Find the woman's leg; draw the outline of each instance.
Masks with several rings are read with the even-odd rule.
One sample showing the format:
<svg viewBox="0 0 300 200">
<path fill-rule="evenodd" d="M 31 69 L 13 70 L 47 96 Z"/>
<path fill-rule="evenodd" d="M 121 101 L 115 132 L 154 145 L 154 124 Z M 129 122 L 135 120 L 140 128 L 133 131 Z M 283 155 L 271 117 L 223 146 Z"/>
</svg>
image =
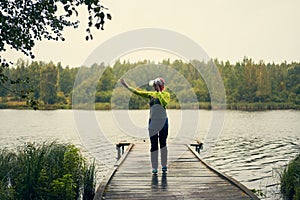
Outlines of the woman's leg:
<svg viewBox="0 0 300 200">
<path fill-rule="evenodd" d="M 157 169 L 158 167 L 158 134 L 157 134 L 150 137 L 151 144 L 150 153 L 151 161 L 152 169 Z"/>
<path fill-rule="evenodd" d="M 151 143 L 150 154 L 152 167 L 153 169 L 157 169 L 158 167 L 158 142 L 159 138 L 158 134 L 166 125 L 166 120 L 164 119 L 150 119 L 149 122 L 148 130 Z"/>
<path fill-rule="evenodd" d="M 162 167 L 166 167 L 167 166 L 168 154 L 167 142 L 168 132 L 168 119 L 166 119 L 164 126 L 159 132 L 160 152 L 161 150 L 161 163 Z"/>
<path fill-rule="evenodd" d="M 160 130 L 156 128 L 159 126 L 159 125 L 157 120 L 153 120 L 149 119 L 149 123 L 148 127 L 149 135 L 151 143 L 150 154 L 152 169 L 157 169 L 158 167 L 158 132 Z"/>
</svg>

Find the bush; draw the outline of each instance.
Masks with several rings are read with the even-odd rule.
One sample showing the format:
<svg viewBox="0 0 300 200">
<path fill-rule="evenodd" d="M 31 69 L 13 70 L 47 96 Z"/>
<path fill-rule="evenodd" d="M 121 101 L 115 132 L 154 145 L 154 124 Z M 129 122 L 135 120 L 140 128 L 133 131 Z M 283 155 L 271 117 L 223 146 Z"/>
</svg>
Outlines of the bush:
<svg viewBox="0 0 300 200">
<path fill-rule="evenodd" d="M 300 198 L 300 153 L 296 158 L 289 163 L 283 171 L 280 176 L 281 188 L 281 192 L 284 198 L 284 199 L 291 200 L 299 200 Z"/>
<path fill-rule="evenodd" d="M 17 152 L 11 152 L 4 150 L 0 151 L 0 199 L 23 199 L 27 200 L 42 199 L 53 200 L 51 199 L 73 200 L 77 199 L 81 194 L 84 199 L 92 199 L 95 194 L 95 164 L 88 165 L 86 161 L 81 154 L 78 148 L 73 145 L 67 144 L 59 144 L 55 142 L 51 143 L 44 143 L 41 145 L 31 143 L 19 148 Z"/>
</svg>

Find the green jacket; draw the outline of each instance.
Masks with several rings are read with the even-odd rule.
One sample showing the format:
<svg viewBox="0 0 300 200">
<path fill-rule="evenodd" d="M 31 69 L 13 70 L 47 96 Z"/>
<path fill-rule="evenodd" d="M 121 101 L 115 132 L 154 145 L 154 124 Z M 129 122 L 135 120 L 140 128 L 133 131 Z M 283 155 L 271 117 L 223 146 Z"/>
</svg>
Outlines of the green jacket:
<svg viewBox="0 0 300 200">
<path fill-rule="evenodd" d="M 153 98 L 157 98 L 159 100 L 161 105 L 162 105 L 165 109 L 170 100 L 170 95 L 169 93 L 164 91 L 160 92 L 154 91 L 148 91 L 138 90 L 134 88 L 129 86 L 128 89 L 129 91 L 133 92 L 133 93 L 145 98 L 151 99 L 151 97 Z"/>
<path fill-rule="evenodd" d="M 128 87 L 128 90 L 142 97 L 147 98 L 150 100 L 150 119 L 158 119 L 160 120 L 165 119 L 167 118 L 166 107 L 170 100 L 170 95 L 169 93 L 164 91 L 160 92 L 154 91 L 148 91 L 138 90 L 134 88 L 130 87 Z"/>
</svg>

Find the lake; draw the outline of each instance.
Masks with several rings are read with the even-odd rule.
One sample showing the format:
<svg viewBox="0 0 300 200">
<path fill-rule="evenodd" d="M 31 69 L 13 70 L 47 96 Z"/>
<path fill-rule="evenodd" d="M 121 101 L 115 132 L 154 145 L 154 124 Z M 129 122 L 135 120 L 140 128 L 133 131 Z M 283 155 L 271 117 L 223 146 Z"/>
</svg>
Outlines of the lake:
<svg viewBox="0 0 300 200">
<path fill-rule="evenodd" d="M 287 163 L 299 153 L 300 145 L 300 111 L 286 110 L 251 112 L 230 110 L 225 112 L 225 116 L 222 122 L 222 128 L 216 144 L 207 154 L 203 155 L 204 160 L 221 171 L 236 179 L 251 189 L 261 189 L 266 195 L 265 199 L 280 199 L 278 192 L 278 174 Z M 116 160 L 116 154 L 115 143 L 120 141 L 141 142 L 148 142 L 147 126 L 148 118 L 148 110 L 118 111 L 84 111 L 66 110 L 44 111 L 20 110 L 0 110 L 0 142 L 1 148 L 14 149 L 18 146 L 28 142 L 58 141 L 72 143 L 81 148 L 86 156 L 96 158 L 101 172 L 99 178 L 101 179 Z M 194 139 L 204 140 L 214 123 L 213 111 L 205 110 L 168 110 L 170 126 L 168 141 L 171 147 L 173 143 L 184 142 Z M 204 143 L 204 153 L 207 147 Z M 172 147 L 169 152 L 172 154 Z"/>
</svg>

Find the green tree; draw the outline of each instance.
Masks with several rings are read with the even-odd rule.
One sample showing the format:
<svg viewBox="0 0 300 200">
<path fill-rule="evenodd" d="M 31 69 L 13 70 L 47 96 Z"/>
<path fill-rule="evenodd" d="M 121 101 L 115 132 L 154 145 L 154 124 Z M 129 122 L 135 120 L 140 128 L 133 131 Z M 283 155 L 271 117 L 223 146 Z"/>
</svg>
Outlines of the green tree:
<svg viewBox="0 0 300 200">
<path fill-rule="evenodd" d="M 98 29 L 102 29 L 106 19 L 111 19 L 111 15 L 107 13 L 107 9 L 101 4 L 99 0 L 88 1 L 84 0 L 60 0 L 38 1 L 31 0 L 23 1 L 18 1 L 2 0 L 0 4 L 1 13 L 0 14 L 1 26 L 0 39 L 0 52 L 6 50 L 7 46 L 22 52 L 26 55 L 33 57 L 32 49 L 35 45 L 35 41 L 44 39 L 53 40 L 64 40 L 62 32 L 67 27 L 77 28 L 79 24 L 79 21 L 73 18 L 78 16 L 77 8 L 80 6 L 85 6 L 88 11 L 88 29 L 86 30 L 88 35 L 86 39 L 92 39 L 92 36 L 90 27 L 95 27 Z M 60 8 L 64 11 L 62 13 Z"/>
<path fill-rule="evenodd" d="M 40 97 L 42 101 L 46 104 L 52 104 L 56 103 L 57 91 L 57 70 L 55 66 L 51 61 L 50 63 L 45 66 L 45 67 L 41 69 L 40 75 L 41 79 L 40 86 Z"/>
<path fill-rule="evenodd" d="M 78 14 L 77 10 L 79 6 L 85 6 L 88 12 L 88 22 L 86 40 L 93 39 L 91 28 L 104 29 L 104 24 L 107 19 L 111 20 L 111 15 L 107 12 L 107 8 L 102 5 L 99 0 L 94 0 L 90 1 L 84 0 L 59 0 L 37 1 L 33 0 L 21 1 L 2 0 L 0 3 L 0 53 L 7 50 L 7 48 L 13 49 L 19 51 L 28 56 L 34 58 L 32 51 L 36 41 L 45 39 L 58 41 L 59 40 L 64 41 L 63 31 L 67 27 L 77 28 L 80 22 L 77 20 Z M 4 69 L 9 67 L 12 63 L 0 55 L 0 85 L 4 86 L 6 82 L 15 84 L 21 82 L 13 78 L 8 76 L 4 73 Z M 33 108 L 38 103 L 29 97 L 31 90 L 28 90 L 19 95 L 26 98 Z"/>
<path fill-rule="evenodd" d="M 63 92 L 65 95 L 69 95 L 71 93 L 73 86 L 75 78 L 72 72 L 68 66 L 66 68 L 61 70 L 59 74 L 59 90 Z"/>
<path fill-rule="evenodd" d="M 104 91 L 113 90 L 113 88 L 116 82 L 114 72 L 113 74 L 113 69 L 111 67 L 107 67 L 103 73 L 99 81 L 97 86 L 97 90 L 101 92 Z"/>
<path fill-rule="evenodd" d="M 261 102 L 265 102 L 270 100 L 269 99 L 271 95 L 271 86 L 270 75 L 268 70 L 266 67 L 266 66 L 262 60 L 257 67 L 256 73 L 256 77 L 257 83 L 256 82 L 257 87 L 256 96 L 257 101 Z"/>
<path fill-rule="evenodd" d="M 12 86 L 10 87 L 10 91 L 13 96 L 18 100 L 21 99 L 22 95 L 27 95 L 25 94 L 28 89 L 29 77 L 27 68 L 29 64 L 28 61 L 26 61 L 22 59 L 18 59 L 18 60 L 15 67 L 17 68 L 13 68 L 10 74 L 12 76 L 16 78 L 15 80 L 11 80 L 10 82 Z M 20 93 L 21 95 L 21 96 L 19 95 Z"/>
<path fill-rule="evenodd" d="M 209 93 L 205 83 L 202 78 L 198 78 L 200 79 L 197 79 L 193 81 L 193 85 L 194 91 L 196 95 L 199 102 L 205 102 L 209 101 Z"/>
<path fill-rule="evenodd" d="M 271 79 L 272 97 L 272 101 L 277 102 L 284 102 L 287 97 L 286 85 L 287 79 L 287 63 L 281 63 L 280 65 L 276 64 L 276 65 L 274 64 L 271 71 Z"/>
<path fill-rule="evenodd" d="M 300 95 L 300 64 L 296 64 L 296 63 L 288 69 L 287 82 L 287 89 L 292 92 L 298 95 L 299 93 Z"/>
<path fill-rule="evenodd" d="M 40 83 L 41 79 L 40 75 L 41 66 L 45 66 L 45 64 L 41 62 L 33 61 L 27 68 L 28 72 L 28 76 L 30 79 L 30 86 L 28 87 L 31 87 L 33 91 L 33 95 L 34 99 L 39 99 L 40 95 Z"/>
<path fill-rule="evenodd" d="M 245 91 L 243 97 L 246 102 L 254 102 L 255 100 L 255 93 L 257 89 L 256 74 L 256 70 L 254 62 L 250 59 L 245 58 L 243 62 L 244 80 L 243 80 L 245 84 L 244 85 L 243 90 Z"/>
<path fill-rule="evenodd" d="M 236 74 L 236 70 L 234 65 L 231 65 L 229 61 L 227 61 L 224 65 L 222 62 L 222 68 L 223 68 L 222 72 L 221 72 L 225 88 L 226 88 L 226 94 L 227 102 L 230 103 L 236 103 L 238 98 L 238 87 L 237 87 L 239 84 L 238 79 Z"/>
<path fill-rule="evenodd" d="M 128 106 L 133 109 L 143 108 L 147 108 L 148 104 L 147 100 L 132 96 L 128 102 L 128 94 L 116 84 L 120 77 L 141 64 L 145 67 L 135 69 L 133 74 L 127 74 L 130 85 L 136 87 L 135 82 L 145 82 L 149 75 L 158 76 L 158 72 L 166 75 L 167 87 L 172 96 L 170 104 L 171 108 L 179 108 L 179 99 L 184 103 L 190 105 L 191 101 L 190 93 L 195 93 L 199 101 L 209 106 L 211 95 L 208 90 L 208 83 L 212 88 L 214 82 L 218 81 L 211 74 L 212 65 L 215 63 L 222 77 L 226 92 L 227 102 L 234 108 L 239 108 L 235 105 L 242 105 L 246 109 L 249 104 L 260 106 L 256 109 L 277 108 L 299 108 L 300 100 L 300 63 L 283 63 L 279 64 L 269 63 L 266 64 L 262 61 L 255 63 L 251 60 L 245 59 L 242 63 L 231 64 L 228 62 L 220 62 L 217 60 L 206 62 L 194 61 L 193 65 L 178 61 L 169 64 L 168 68 L 164 68 L 161 64 L 155 65 L 148 61 L 133 63 L 119 61 L 112 67 L 95 64 L 91 67 L 71 68 L 61 66 L 59 62 L 56 66 L 52 63 L 37 62 L 27 63 L 29 61 L 19 60 L 14 68 L 9 68 L 5 69 L 5 74 L 19 78 L 20 84 L 15 84 L 15 87 L 24 90 L 29 86 L 34 89 L 34 97 L 49 103 L 55 103 L 60 106 L 67 104 L 70 105 L 72 96 L 76 91 L 76 104 L 81 108 L 86 108 L 87 103 L 98 102 L 96 108 L 127 108 Z M 1 106 L 5 107 L 8 101 L 21 99 L 12 93 L 8 93 L 8 90 L 0 89 Z M 138 87 L 148 90 L 153 90 L 146 84 Z M 22 79 L 26 79 L 26 77 L 31 77 L 28 83 L 22 84 Z M 192 89 L 186 87 L 186 81 L 191 85 Z M 80 69 L 81 77 L 75 76 Z M 201 75 L 195 68 L 201 69 Z M 206 76 L 205 83 L 201 76 Z M 52 90 L 46 88 L 52 85 Z M 112 93 L 114 98 L 111 103 Z M 76 84 L 74 85 L 75 77 L 76 77 Z M 185 81 L 181 77 L 185 76 Z M 53 91 L 50 96 L 49 92 Z"/>
</svg>

